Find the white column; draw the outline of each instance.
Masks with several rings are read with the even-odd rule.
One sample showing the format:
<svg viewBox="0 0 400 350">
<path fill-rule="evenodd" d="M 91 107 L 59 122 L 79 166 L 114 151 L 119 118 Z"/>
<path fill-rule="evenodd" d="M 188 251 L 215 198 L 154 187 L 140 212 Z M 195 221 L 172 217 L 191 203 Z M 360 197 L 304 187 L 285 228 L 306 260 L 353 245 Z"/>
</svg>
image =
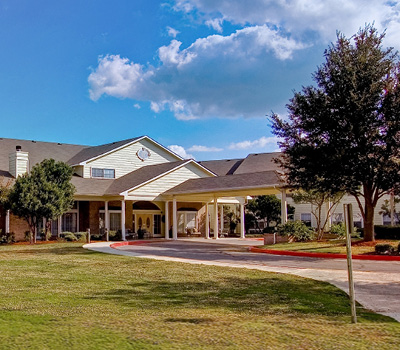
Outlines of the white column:
<svg viewBox="0 0 400 350">
<path fill-rule="evenodd" d="M 394 226 L 395 223 L 394 218 L 395 220 L 394 215 L 395 208 L 394 199 L 394 193 L 392 190 L 390 193 L 390 212 L 391 222 L 391 226 Z"/>
<path fill-rule="evenodd" d="M 332 222 L 332 216 L 330 210 L 332 203 L 333 202 L 329 201 L 326 204 L 326 218 L 327 216 L 325 231 L 330 231 Z"/>
<path fill-rule="evenodd" d="M 121 228 L 122 240 L 125 241 L 126 239 L 125 225 L 126 219 L 125 210 L 126 212 L 125 200 L 122 200 L 121 203 Z"/>
<path fill-rule="evenodd" d="M 62 231 L 62 216 L 61 216 L 59 217 L 58 218 L 58 236 L 59 238 Z"/>
<path fill-rule="evenodd" d="M 77 201 L 77 232 L 80 232 L 79 219 L 79 201 Z"/>
<path fill-rule="evenodd" d="M 108 201 L 105 201 L 105 227 L 108 231 L 110 227 L 109 224 L 109 218 L 108 205 Z"/>
<path fill-rule="evenodd" d="M 214 228 L 213 226 L 214 232 L 214 239 L 218 239 L 218 232 L 219 228 L 218 221 L 218 208 L 217 197 L 214 197 Z"/>
<path fill-rule="evenodd" d="M 209 231 L 209 226 L 210 228 L 209 221 L 209 209 L 208 207 L 209 203 L 207 202 L 205 206 L 205 238 L 208 239 L 210 238 Z"/>
<path fill-rule="evenodd" d="M 5 233 L 9 233 L 10 231 L 10 210 L 7 210 L 6 212 L 5 227 Z"/>
<path fill-rule="evenodd" d="M 240 204 L 240 237 L 244 239 L 245 237 L 245 198 L 243 198 L 243 200 Z"/>
<path fill-rule="evenodd" d="M 173 240 L 177 240 L 178 236 L 177 218 L 177 203 L 176 198 L 173 198 L 173 233 Z"/>
<path fill-rule="evenodd" d="M 170 238 L 169 235 L 170 224 L 169 223 L 169 201 L 166 201 L 165 204 L 165 239 L 169 239 Z"/>
<path fill-rule="evenodd" d="M 281 203 L 281 223 L 283 224 L 287 223 L 287 206 L 286 191 L 287 190 L 283 189 L 281 191 L 282 196 Z"/>
<path fill-rule="evenodd" d="M 218 206 L 220 207 L 220 230 L 221 234 L 222 234 L 224 227 L 224 222 L 223 209 L 223 205 Z"/>
</svg>

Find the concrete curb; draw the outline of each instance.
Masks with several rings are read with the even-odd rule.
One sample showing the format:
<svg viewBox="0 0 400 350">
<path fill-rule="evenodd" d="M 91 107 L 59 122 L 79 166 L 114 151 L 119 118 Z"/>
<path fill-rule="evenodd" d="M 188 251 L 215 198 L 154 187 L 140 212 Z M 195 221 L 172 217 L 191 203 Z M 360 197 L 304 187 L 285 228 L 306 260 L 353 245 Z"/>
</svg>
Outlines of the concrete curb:
<svg viewBox="0 0 400 350">
<path fill-rule="evenodd" d="M 346 254 L 324 253 L 303 252 L 279 250 L 265 249 L 254 247 L 249 247 L 249 251 L 256 253 L 260 253 L 276 255 L 292 256 L 303 257 L 321 258 L 334 259 L 345 259 L 347 258 Z M 386 261 L 400 261 L 400 256 L 374 255 L 352 255 L 353 259 L 363 260 Z"/>
</svg>

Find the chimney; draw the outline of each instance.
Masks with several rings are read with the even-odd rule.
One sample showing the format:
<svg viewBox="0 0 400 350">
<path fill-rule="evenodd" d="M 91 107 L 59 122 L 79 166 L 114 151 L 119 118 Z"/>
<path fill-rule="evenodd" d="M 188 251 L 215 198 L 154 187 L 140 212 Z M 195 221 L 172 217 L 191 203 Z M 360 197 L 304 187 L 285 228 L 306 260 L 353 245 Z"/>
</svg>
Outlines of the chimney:
<svg viewBox="0 0 400 350">
<path fill-rule="evenodd" d="M 12 176 L 16 178 L 20 175 L 25 174 L 29 169 L 29 153 L 27 152 L 23 152 L 21 146 L 17 144 L 15 152 L 9 154 L 9 171 Z"/>
</svg>

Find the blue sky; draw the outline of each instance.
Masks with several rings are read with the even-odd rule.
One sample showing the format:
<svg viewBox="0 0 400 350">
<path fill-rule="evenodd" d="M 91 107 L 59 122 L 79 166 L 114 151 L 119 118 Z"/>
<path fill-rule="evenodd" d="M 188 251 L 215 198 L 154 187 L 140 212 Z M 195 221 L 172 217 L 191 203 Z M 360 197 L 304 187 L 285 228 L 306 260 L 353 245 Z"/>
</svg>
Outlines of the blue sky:
<svg viewBox="0 0 400 350">
<path fill-rule="evenodd" d="M 311 75 L 322 62 L 324 49 L 334 40 L 338 29 L 349 37 L 366 23 L 373 23 L 381 31 L 386 29 L 386 45 L 399 48 L 400 6 L 396 1 L 337 0 L 333 1 L 301 0 L 272 1 L 268 0 L 177 0 L 161 1 L 141 0 L 87 1 L 0 0 L 0 137 L 95 145 L 146 134 L 184 156 L 192 156 L 199 160 L 243 157 L 250 153 L 268 152 L 277 150 L 276 138 L 271 134 L 266 116 L 272 111 L 285 116 L 286 106 L 294 91 L 312 83 Z"/>
</svg>

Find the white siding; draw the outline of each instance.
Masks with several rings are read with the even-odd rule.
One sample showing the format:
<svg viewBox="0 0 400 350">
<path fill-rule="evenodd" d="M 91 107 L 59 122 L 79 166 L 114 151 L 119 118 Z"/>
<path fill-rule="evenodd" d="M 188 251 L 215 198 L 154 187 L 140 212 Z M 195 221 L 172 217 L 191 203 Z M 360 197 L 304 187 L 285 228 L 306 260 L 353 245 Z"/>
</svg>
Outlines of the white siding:
<svg viewBox="0 0 400 350">
<path fill-rule="evenodd" d="M 342 213 L 343 215 L 343 204 L 352 204 L 353 210 L 353 221 L 363 221 L 360 209 L 356 200 L 353 196 L 349 195 L 345 195 L 338 205 L 332 215 L 332 221 L 334 218 L 334 214 L 337 213 L 337 214 Z M 288 204 L 295 206 L 295 220 L 301 220 L 301 213 L 311 213 L 311 204 L 294 204 L 292 199 L 289 196 L 288 200 Z M 383 216 L 378 213 L 381 211 L 381 207 L 385 199 L 390 200 L 390 195 L 386 195 L 379 200 L 376 206 L 374 214 L 374 225 L 383 225 Z M 314 216 L 312 216 L 312 224 L 314 228 L 316 225 Z M 324 206 L 323 211 L 323 218 L 326 212 L 326 208 Z M 400 204 L 397 204 L 396 208 L 400 211 Z M 362 197 L 361 202 L 364 206 L 364 201 Z"/>
<path fill-rule="evenodd" d="M 188 164 L 162 177 L 157 179 L 134 190 L 128 193 L 129 196 L 137 196 L 142 198 L 145 197 L 150 199 L 154 199 L 164 192 L 180 184 L 189 179 L 199 178 L 208 176 L 205 172 L 192 164 Z"/>
<path fill-rule="evenodd" d="M 145 139 L 140 141 L 87 163 L 84 168 L 84 178 L 91 177 L 91 168 L 98 168 L 115 169 L 115 177 L 118 178 L 144 166 L 180 160 L 177 157 L 155 144 Z M 151 155 L 147 160 L 143 161 L 138 158 L 136 152 L 143 147 L 150 151 Z"/>
</svg>

